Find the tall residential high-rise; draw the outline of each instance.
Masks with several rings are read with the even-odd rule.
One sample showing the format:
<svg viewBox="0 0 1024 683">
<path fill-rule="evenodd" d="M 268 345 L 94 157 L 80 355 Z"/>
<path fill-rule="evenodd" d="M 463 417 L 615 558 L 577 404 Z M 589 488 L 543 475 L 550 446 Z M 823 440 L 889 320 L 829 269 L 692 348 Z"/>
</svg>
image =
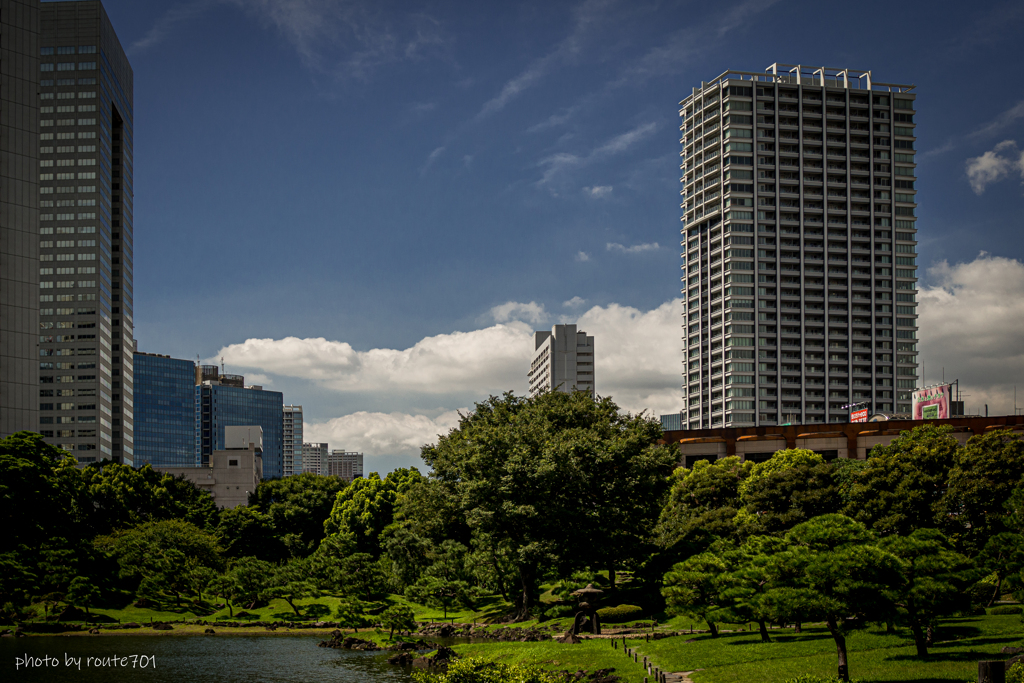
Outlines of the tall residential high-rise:
<svg viewBox="0 0 1024 683">
<path fill-rule="evenodd" d="M 0 439 L 18 431 L 38 429 L 39 387 L 38 345 L 39 325 L 39 188 L 38 184 L 39 116 L 39 0 L 0 0 Z"/>
<path fill-rule="evenodd" d="M 133 71 L 100 1 L 94 0 L 42 3 L 40 12 L 39 257 L 40 370 L 39 429 L 48 441 L 73 452 L 81 463 L 106 458 L 132 465 L 134 458 L 133 339 Z"/>
<path fill-rule="evenodd" d="M 575 390 L 595 392 L 594 337 L 588 335 L 583 331 L 577 331 L 576 324 L 554 325 L 550 332 L 535 331 L 535 348 L 528 377 L 530 395 L 534 396 L 545 390 L 569 392 Z"/>
<path fill-rule="evenodd" d="M 195 367 L 195 434 L 197 466 L 208 466 L 212 452 L 225 449 L 225 426 L 257 425 L 262 427 L 263 441 L 262 470 L 264 477 L 268 479 L 283 477 L 283 396 L 281 392 L 266 391 L 259 385 L 245 387 L 243 376 L 219 373 L 217 366 L 200 365 Z"/>
<path fill-rule="evenodd" d="M 175 359 L 165 355 L 136 352 L 134 356 L 135 440 L 135 466 L 149 464 L 156 467 L 194 467 L 196 460 L 195 407 L 195 362 L 188 360 Z"/>
<path fill-rule="evenodd" d="M 363 477 L 363 453 L 349 452 L 337 449 L 331 451 L 321 466 L 323 475 L 340 477 L 350 484 L 354 479 Z"/>
<path fill-rule="evenodd" d="M 302 458 L 303 454 L 303 415 L 302 406 L 287 405 L 283 409 L 283 476 L 287 477 L 303 472 Z"/>
<path fill-rule="evenodd" d="M 774 64 L 763 73 L 731 70 L 700 86 L 681 102 L 681 152 L 684 339 L 684 428 L 847 421 L 850 404 L 859 403 L 873 411 L 910 411 L 910 393 L 917 381 L 915 114 L 914 86 L 873 83 L 871 72 Z"/>
<path fill-rule="evenodd" d="M 329 453 L 329 448 L 327 443 L 302 443 L 303 473 L 324 474 L 322 468 L 328 457 Z"/>
</svg>

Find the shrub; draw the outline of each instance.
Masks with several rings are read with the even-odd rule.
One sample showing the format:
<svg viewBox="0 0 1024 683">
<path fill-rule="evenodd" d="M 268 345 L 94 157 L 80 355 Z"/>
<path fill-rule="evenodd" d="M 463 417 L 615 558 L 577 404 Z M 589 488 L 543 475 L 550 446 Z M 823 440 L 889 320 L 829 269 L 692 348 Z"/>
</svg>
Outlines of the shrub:
<svg viewBox="0 0 1024 683">
<path fill-rule="evenodd" d="M 1024 613 L 1024 609 L 1018 605 L 1004 605 L 991 608 L 988 610 L 988 614 L 993 615 L 1015 615 Z"/>
<path fill-rule="evenodd" d="M 479 659 L 469 658 L 455 661 L 449 664 L 447 671 L 443 673 L 434 673 L 418 670 L 413 672 L 413 678 L 418 683 L 558 683 L 563 680 L 561 675 L 545 671 L 541 669 L 522 665 L 489 662 Z"/>
<path fill-rule="evenodd" d="M 616 607 L 608 607 L 597 610 L 597 613 L 602 623 L 606 623 L 610 624 L 617 623 L 622 623 L 642 619 L 644 615 L 644 610 L 638 606 L 632 605 L 620 605 Z"/>
<path fill-rule="evenodd" d="M 577 609 L 568 604 L 556 604 L 546 610 L 543 615 L 546 619 L 569 618 L 573 616 Z"/>
<path fill-rule="evenodd" d="M 1024 683 L 1024 663 L 1016 662 L 1010 669 L 1006 671 L 1006 675 L 1005 679 L 1006 683 Z"/>
</svg>

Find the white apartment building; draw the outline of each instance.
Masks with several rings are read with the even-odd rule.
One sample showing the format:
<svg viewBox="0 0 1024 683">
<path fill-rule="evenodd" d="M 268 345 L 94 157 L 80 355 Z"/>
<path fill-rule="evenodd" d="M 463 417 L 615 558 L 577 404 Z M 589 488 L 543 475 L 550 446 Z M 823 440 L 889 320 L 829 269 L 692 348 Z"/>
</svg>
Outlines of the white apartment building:
<svg viewBox="0 0 1024 683">
<path fill-rule="evenodd" d="M 554 325 L 551 331 L 535 331 L 535 350 L 528 375 L 530 396 L 534 396 L 545 390 L 569 392 L 575 390 L 595 392 L 594 337 L 577 330 L 576 324 Z"/>
</svg>

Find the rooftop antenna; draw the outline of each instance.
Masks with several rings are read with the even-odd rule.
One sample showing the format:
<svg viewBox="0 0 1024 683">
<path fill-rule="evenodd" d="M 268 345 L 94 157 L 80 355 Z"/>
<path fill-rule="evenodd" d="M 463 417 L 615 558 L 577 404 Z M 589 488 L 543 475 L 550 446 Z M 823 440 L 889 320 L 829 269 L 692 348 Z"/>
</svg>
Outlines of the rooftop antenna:
<svg viewBox="0 0 1024 683">
<path fill-rule="evenodd" d="M 224 359 L 222 356 L 221 361 L 221 373 L 224 374 L 225 374 L 226 370 L 225 369 Z"/>
</svg>

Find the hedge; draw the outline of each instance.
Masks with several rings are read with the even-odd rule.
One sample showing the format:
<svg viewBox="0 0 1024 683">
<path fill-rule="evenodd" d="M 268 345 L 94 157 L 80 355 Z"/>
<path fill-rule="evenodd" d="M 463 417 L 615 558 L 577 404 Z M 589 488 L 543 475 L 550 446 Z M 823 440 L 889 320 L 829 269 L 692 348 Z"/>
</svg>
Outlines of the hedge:
<svg viewBox="0 0 1024 683">
<path fill-rule="evenodd" d="M 597 610 L 597 613 L 603 623 L 622 623 L 642 619 L 644 615 L 644 611 L 639 606 L 631 605 L 620 605 L 616 607 L 608 607 Z"/>
</svg>

